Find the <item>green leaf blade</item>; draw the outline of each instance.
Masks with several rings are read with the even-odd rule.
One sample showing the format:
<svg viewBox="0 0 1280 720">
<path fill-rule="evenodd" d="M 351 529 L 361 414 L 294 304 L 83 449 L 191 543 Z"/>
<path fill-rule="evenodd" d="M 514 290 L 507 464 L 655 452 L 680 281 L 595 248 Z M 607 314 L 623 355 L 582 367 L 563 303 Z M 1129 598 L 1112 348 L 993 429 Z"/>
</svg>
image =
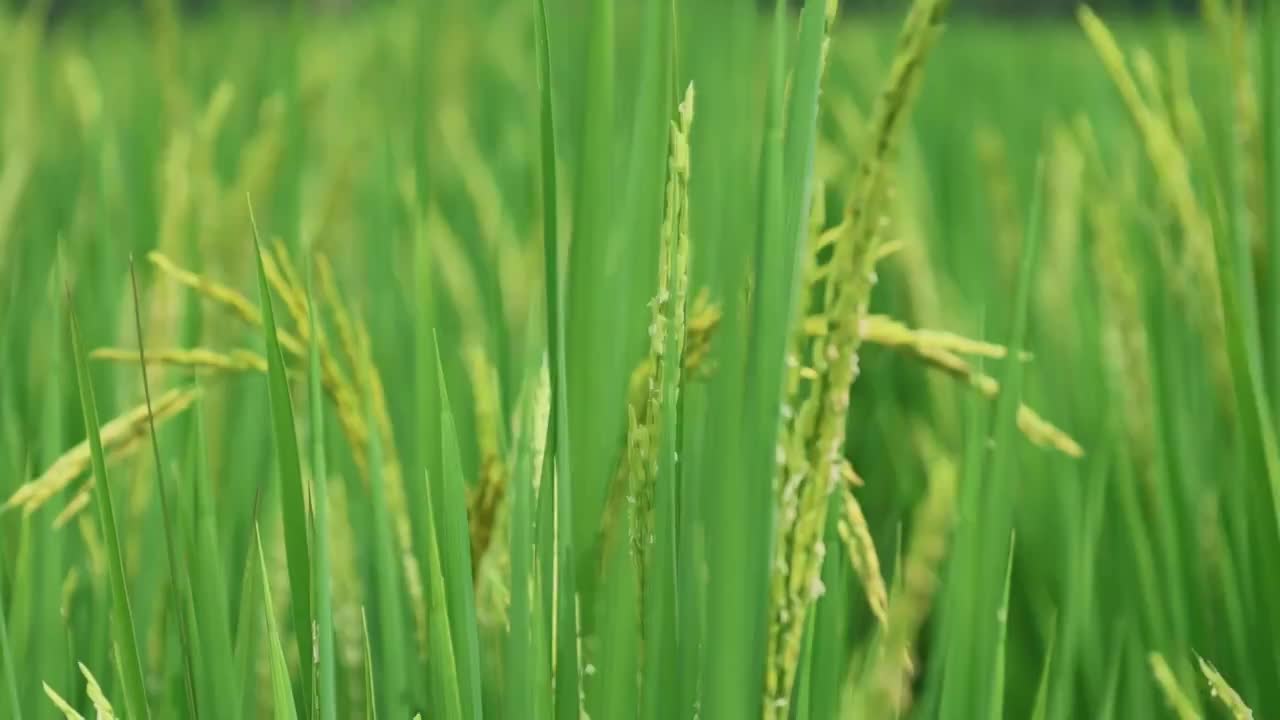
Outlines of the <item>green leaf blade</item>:
<svg viewBox="0 0 1280 720">
<path fill-rule="evenodd" d="M 313 625 L 315 620 L 311 605 L 311 567 L 306 499 L 288 379 L 273 309 L 273 303 L 262 256 L 261 239 L 250 207 L 263 324 L 268 360 L 268 391 L 280 482 L 285 544 L 290 583 L 290 595 L 296 643 L 304 668 L 301 674 L 304 715 L 309 716 L 312 694 Z"/>
<path fill-rule="evenodd" d="M 458 671 L 464 717 L 482 718 L 480 662 L 467 508 L 462 463 L 455 422 L 446 387 L 437 342 L 436 353 L 440 395 L 442 465 L 443 477 L 440 486 L 442 490 L 441 513 L 443 524 L 437 537 L 440 550 L 442 574 L 447 594 L 447 606 Z"/>
<path fill-rule="evenodd" d="M 92 469 L 95 480 L 94 491 L 99 518 L 108 554 L 107 561 L 111 595 L 112 637 L 129 715 L 138 720 L 149 720 L 151 714 L 142 667 L 133 615 L 128 593 L 127 578 L 101 438 L 92 377 L 89 371 L 87 357 L 81 342 L 79 326 L 74 309 L 69 307 L 70 318 L 69 323 L 84 425 L 90 444 Z M 70 306 L 70 294 L 68 290 L 68 302 Z"/>
<path fill-rule="evenodd" d="M 329 534 L 328 485 L 325 440 L 325 422 L 320 353 L 318 313 L 312 286 L 312 263 L 308 263 L 307 278 L 307 306 L 310 310 L 309 316 L 311 341 L 308 356 L 308 380 L 312 460 L 312 473 L 315 523 L 314 564 L 312 575 L 315 591 L 315 607 L 319 650 L 318 657 L 318 709 L 321 720 L 337 720 L 336 662 L 334 641 L 332 573 Z"/>
<path fill-rule="evenodd" d="M 263 593 L 263 611 L 266 619 L 268 643 L 268 661 L 270 669 L 274 716 L 276 720 L 298 720 L 298 714 L 290 683 L 288 669 L 278 628 L 274 615 L 274 605 L 270 588 L 269 575 L 259 532 L 255 532 L 255 546 Z"/>
</svg>

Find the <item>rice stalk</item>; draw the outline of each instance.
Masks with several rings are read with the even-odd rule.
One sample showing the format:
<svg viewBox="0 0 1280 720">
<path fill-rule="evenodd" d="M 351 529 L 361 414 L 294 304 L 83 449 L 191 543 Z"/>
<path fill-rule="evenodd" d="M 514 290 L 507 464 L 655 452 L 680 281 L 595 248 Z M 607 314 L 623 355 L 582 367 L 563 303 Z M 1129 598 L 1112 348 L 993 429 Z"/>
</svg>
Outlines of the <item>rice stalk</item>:
<svg viewBox="0 0 1280 720">
<path fill-rule="evenodd" d="M 1179 685 L 1176 677 L 1163 655 L 1157 652 L 1150 652 L 1148 656 L 1148 663 L 1153 676 L 1168 706 L 1180 720 L 1198 720 L 1200 715 L 1192 701 Z"/>
</svg>

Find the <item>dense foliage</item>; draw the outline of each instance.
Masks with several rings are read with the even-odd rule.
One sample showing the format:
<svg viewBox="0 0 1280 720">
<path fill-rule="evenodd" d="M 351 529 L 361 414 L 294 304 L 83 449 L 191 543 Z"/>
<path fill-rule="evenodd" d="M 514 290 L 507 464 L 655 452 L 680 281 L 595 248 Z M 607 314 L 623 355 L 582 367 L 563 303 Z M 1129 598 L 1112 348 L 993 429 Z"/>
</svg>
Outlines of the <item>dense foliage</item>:
<svg viewBox="0 0 1280 720">
<path fill-rule="evenodd" d="M 533 0 L 384 4 L 337 14 L 232 7 L 191 17 L 160 0 L 138 11 L 49 25 L 40 8 L 0 17 L 0 718 L 583 717 L 1245 717 L 1280 712 L 1280 658 L 1272 647 L 1280 600 L 1280 214 L 1280 46 L 1280 8 L 1205 0 L 1199 21 L 1108 22 L 1082 7 L 1071 24 L 1003 26 L 947 18 L 947 0 L 916 0 L 876 19 L 840 15 L 835 0 L 809 0 L 800 14 L 751 2 Z"/>
</svg>

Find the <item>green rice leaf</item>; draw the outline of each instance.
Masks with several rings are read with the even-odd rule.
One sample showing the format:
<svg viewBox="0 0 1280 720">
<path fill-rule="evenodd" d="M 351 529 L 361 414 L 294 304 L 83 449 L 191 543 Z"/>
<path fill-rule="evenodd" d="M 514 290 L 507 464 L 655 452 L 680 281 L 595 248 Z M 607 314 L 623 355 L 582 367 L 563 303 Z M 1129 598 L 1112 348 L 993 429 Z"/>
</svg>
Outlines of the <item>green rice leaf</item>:
<svg viewBox="0 0 1280 720">
<path fill-rule="evenodd" d="M 369 720 L 377 720 L 378 716 L 376 696 L 374 661 L 370 642 L 367 615 L 363 606 L 361 608 L 362 635 L 364 642 L 364 672 L 365 694 L 365 717 Z"/>
<path fill-rule="evenodd" d="M 593 717 L 630 718 L 639 716 L 638 689 L 641 625 L 637 600 L 640 596 L 636 565 L 629 533 L 620 532 L 608 542 L 608 556 L 604 576 L 605 580 L 600 596 L 601 646 L 595 682 L 584 681 L 588 690 L 588 713 Z"/>
<path fill-rule="evenodd" d="M 14 658 L 9 638 L 4 599 L 3 574 L 0 574 L 0 663 L 3 663 L 3 688 L 10 715 L 15 720 L 23 720 L 24 716 L 18 694 L 18 686 L 15 671 Z"/>
<path fill-rule="evenodd" d="M 263 594 L 263 610 L 266 620 L 270 671 L 272 692 L 274 717 L 278 720 L 298 720 L 298 715 L 290 683 L 288 669 L 279 632 L 273 611 L 274 605 L 271 594 L 269 575 L 261 541 L 260 533 L 255 530 L 255 544 Z"/>
<path fill-rule="evenodd" d="M 375 620 L 378 631 L 378 647 L 380 660 L 377 686 L 382 712 L 390 717 L 399 717 L 407 711 L 404 701 L 408 688 L 406 682 L 406 643 L 409 639 L 404 631 L 408 621 L 403 602 L 401 564 L 397 561 L 398 549 L 387 497 L 382 444 L 377 432 L 369 436 L 370 514 L 373 535 Z M 370 427 L 374 426 L 374 412 L 372 398 L 366 397 L 366 417 Z M 425 484 L 421 490 L 425 499 Z"/>
<path fill-rule="evenodd" d="M 191 590 L 196 619 L 193 635 L 199 650 L 197 654 L 202 666 L 200 675 L 208 677 L 210 691 L 201 696 L 214 717 L 236 720 L 242 716 L 242 706 L 236 699 L 242 697 L 237 679 L 226 584 L 221 552 L 208 550 L 218 548 L 218 523 L 209 474 L 204 405 L 195 407 L 192 457 L 190 463 L 194 469 L 192 478 L 194 501 L 192 545 L 186 552 L 192 563 Z"/>
<path fill-rule="evenodd" d="M 95 479 L 94 490 L 99 519 L 107 550 L 107 566 L 112 600 L 111 607 L 112 639 L 120 672 L 128 715 L 137 720 L 147 720 L 151 717 L 127 583 L 127 577 L 101 439 L 93 382 L 89 370 L 86 354 L 81 342 L 79 326 L 68 287 L 67 293 L 70 330 L 85 430 L 89 440 L 93 473 Z"/>
<path fill-rule="evenodd" d="M 462 720 L 465 716 L 463 709 L 460 676 L 448 608 L 448 592 L 442 570 L 442 559 L 441 544 L 434 522 L 433 497 L 428 483 L 428 506 L 425 510 L 425 521 L 431 541 L 428 550 L 427 582 L 428 652 L 429 692 L 433 707 L 437 707 L 444 720 Z"/>
<path fill-rule="evenodd" d="M 293 611 L 294 633 L 299 655 L 303 662 L 301 691 L 303 715 L 309 718 L 312 699 L 313 675 L 312 671 L 314 619 L 311 604 L 311 566 L 308 527 L 308 515 L 288 379 L 274 315 L 271 293 L 262 259 L 263 248 L 251 204 L 249 212 L 252 227 L 264 332 L 269 366 L 267 381 L 280 482 L 286 555 L 290 582 L 290 605 Z"/>
<path fill-rule="evenodd" d="M 1274 39 L 1280 36 L 1280 3 L 1268 0 L 1261 3 L 1261 20 L 1258 24 L 1258 46 L 1261 51 L 1261 71 L 1259 75 L 1262 107 L 1262 127 L 1264 151 L 1264 181 L 1268 194 L 1266 215 L 1263 220 L 1267 236 L 1263 241 L 1271 258 L 1280 257 L 1280 46 Z M 1268 339 L 1267 375 L 1271 389 L 1280 387 L 1280 313 L 1275 310 L 1280 307 L 1280 262 L 1269 263 L 1270 271 L 1270 323 Z M 1273 413 L 1280 412 L 1280 400 L 1272 398 Z"/>
<path fill-rule="evenodd" d="M 179 552 L 173 527 L 175 510 L 170 506 L 162 456 L 156 431 L 143 337 L 142 313 L 135 266 L 130 258 L 130 280 L 133 298 L 135 327 L 140 369 L 147 410 L 148 426 L 155 463 L 157 488 L 159 492 L 170 583 L 173 594 L 177 596 L 175 607 L 183 660 L 185 686 L 188 711 L 192 717 L 198 717 L 196 665 L 188 609 L 192 604 L 190 575 L 179 570 L 189 564 L 179 562 Z"/>
<path fill-rule="evenodd" d="M 449 620 L 457 662 L 459 689 L 464 717 L 482 717 L 480 662 L 470 544 L 463 472 L 454 416 L 449 400 L 437 343 L 436 352 L 440 397 L 442 444 L 442 495 L 441 499 L 443 524 L 437 536 L 443 580 L 445 584 Z"/>
<path fill-rule="evenodd" d="M 507 670 L 506 711 L 508 718 L 532 712 L 535 707 L 535 645 L 533 633 L 532 608 L 535 521 L 532 504 L 533 482 L 537 469 L 533 467 L 533 440 L 536 409 L 533 400 L 534 393 L 527 390 L 526 401 L 521 408 L 521 432 L 514 437 L 514 461 L 509 482 L 511 497 L 509 548 L 511 575 L 510 627 L 506 643 L 505 665 Z M 531 389 L 537 387 L 538 367 L 536 354 L 525 375 Z"/>
<path fill-rule="evenodd" d="M 1053 662 L 1056 638 L 1056 617 L 1054 623 L 1050 625 L 1050 633 L 1046 647 L 1044 664 L 1042 668 L 1030 720 L 1048 720 L 1049 691 L 1053 667 Z"/>
<path fill-rule="evenodd" d="M 841 706 L 840 689 L 847 671 L 848 628 L 853 618 L 849 589 L 851 579 L 850 563 L 838 533 L 839 503 L 830 503 L 825 537 L 826 555 L 823 562 L 821 578 L 825 591 L 811 614 L 814 619 L 814 626 L 811 651 L 808 656 L 809 716 L 813 718 L 839 717 Z"/>
<path fill-rule="evenodd" d="M 325 443 L 325 421 L 319 346 L 320 330 L 317 318 L 318 313 L 312 283 L 312 263 L 308 262 L 307 274 L 307 307 L 311 310 L 309 314 L 311 343 L 308 361 L 308 377 L 312 462 L 312 496 L 314 500 L 315 546 L 312 578 L 314 585 L 318 646 L 318 715 L 323 720 L 336 720 L 337 714 L 336 662 L 334 642 L 332 572 L 329 537 L 328 484 Z"/>
<path fill-rule="evenodd" d="M 1111 720 L 1117 716 L 1118 692 L 1125 660 L 1125 653 L 1127 632 L 1116 632 L 1114 641 L 1112 645 L 1106 675 L 1106 681 L 1099 706 L 1099 720 Z"/>
<path fill-rule="evenodd" d="M 542 505 L 553 512 L 553 522 L 539 522 L 552 541 L 543 545 L 549 558 L 544 555 L 542 573 L 551 580 L 544 585 L 548 600 L 542 606 L 555 616 L 551 624 L 555 695 L 554 712 L 558 720 L 576 720 L 580 714 L 577 624 L 577 586 L 575 568 L 572 463 L 567 382 L 565 286 L 567 278 L 563 268 L 566 255 L 559 245 L 556 128 L 554 108 L 546 0 L 539 0 L 535 16 L 540 105 L 540 151 L 544 264 L 544 306 L 546 310 L 551 404 L 547 435 L 545 463 L 542 487 L 548 501 Z M 608 3 L 599 1 L 594 4 L 601 22 L 608 21 L 611 15 Z M 604 77 L 604 69 L 597 69 L 598 77 Z M 588 244 L 599 241 L 599 237 L 586 240 Z M 579 178 L 585 185 L 590 178 Z"/>
<path fill-rule="evenodd" d="M 1006 664 L 1009 618 L 1009 597 L 1011 585 L 1014 552 L 1016 536 L 1011 534 L 1008 547 L 1009 551 L 1003 587 L 1002 601 L 997 614 L 997 637 L 995 641 L 996 656 L 992 676 L 993 680 L 989 708 L 989 717 L 998 720 L 1005 716 Z"/>
<path fill-rule="evenodd" d="M 258 702 L 258 677 L 257 672 L 258 654 L 261 648 L 261 615 L 258 609 L 261 598 L 259 563 L 257 557 L 257 521 L 261 495 L 260 491 L 255 497 L 253 510 L 250 516 L 249 536 L 244 548 L 245 552 L 236 625 L 235 656 L 236 676 L 243 691 L 240 707 L 242 717 L 254 717 L 260 713 Z"/>
</svg>

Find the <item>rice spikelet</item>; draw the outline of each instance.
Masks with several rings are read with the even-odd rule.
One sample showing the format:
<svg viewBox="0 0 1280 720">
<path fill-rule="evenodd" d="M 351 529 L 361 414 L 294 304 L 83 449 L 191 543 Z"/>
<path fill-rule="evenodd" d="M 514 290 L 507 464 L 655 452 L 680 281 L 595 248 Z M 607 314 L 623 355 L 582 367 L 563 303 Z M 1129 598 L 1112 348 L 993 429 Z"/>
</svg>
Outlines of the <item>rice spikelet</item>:
<svg viewBox="0 0 1280 720">
<path fill-rule="evenodd" d="M 82 663 L 77 663 L 80 670 L 86 681 L 86 693 L 95 709 L 97 720 L 114 720 L 115 714 L 111 704 L 103 692 L 97 680 L 88 668 Z"/>
<path fill-rule="evenodd" d="M 1253 720 L 1254 714 L 1241 697 L 1212 664 L 1197 655 L 1197 662 L 1210 687 L 1211 695 L 1219 700 L 1232 715 L 1235 720 Z"/>
<path fill-rule="evenodd" d="M 62 713 L 65 720 L 85 720 L 85 718 L 81 715 L 62 697 L 45 682 L 43 684 L 43 690 L 45 694 L 58 710 Z"/>
<path fill-rule="evenodd" d="M 845 484 L 842 491 L 843 513 L 838 525 L 838 532 L 845 546 L 854 570 L 863 585 L 870 609 L 881 625 L 888 625 L 888 593 L 880 567 L 878 555 L 864 514 L 850 484 Z"/>
<path fill-rule="evenodd" d="M 916 637 L 930 610 L 939 580 L 938 573 L 946 554 L 954 514 L 957 474 L 954 463 L 941 454 L 930 464 L 928 492 L 915 513 L 911 539 L 902 568 L 902 582 L 890 604 L 884 642 L 862 681 L 863 708 L 858 717 L 896 717 L 905 715 L 909 702 L 909 676 L 913 669 L 909 654 Z"/>
</svg>

